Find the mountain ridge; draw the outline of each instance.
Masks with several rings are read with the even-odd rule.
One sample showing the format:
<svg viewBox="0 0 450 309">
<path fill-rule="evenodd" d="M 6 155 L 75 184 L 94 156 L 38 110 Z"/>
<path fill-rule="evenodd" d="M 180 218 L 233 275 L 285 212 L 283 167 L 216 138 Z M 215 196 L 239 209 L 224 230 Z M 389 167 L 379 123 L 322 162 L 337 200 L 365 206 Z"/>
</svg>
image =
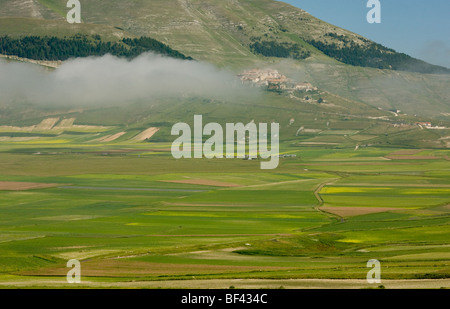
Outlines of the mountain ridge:
<svg viewBox="0 0 450 309">
<path fill-rule="evenodd" d="M 414 70 L 416 65 L 422 73 L 450 73 L 450 69 L 428 64 L 373 42 L 353 32 L 337 27 L 319 19 L 301 9 L 280 1 L 266 0 L 210 0 L 206 1 L 194 0 L 155 0 L 150 3 L 140 0 L 131 2 L 113 1 L 106 3 L 90 0 L 83 0 L 82 5 L 82 22 L 98 28 L 105 27 L 118 38 L 129 35 L 133 37 L 146 36 L 156 39 L 187 55 L 222 66 L 235 64 L 240 66 L 247 61 L 258 61 L 252 45 L 260 43 L 265 44 L 290 44 L 298 49 L 302 49 L 306 55 L 312 54 L 319 55 L 323 53 L 337 60 L 348 64 L 374 67 L 386 69 Z M 63 24 L 65 18 L 64 14 L 67 10 L 65 0 L 1 0 L 0 25 L 2 17 L 25 17 L 50 21 L 57 23 L 59 28 L 74 29 L 80 25 Z M 357 61 L 346 61 L 345 57 L 336 56 L 336 52 L 326 52 L 331 48 L 339 50 L 344 47 L 348 48 L 350 41 L 353 48 L 359 48 L 356 52 L 361 53 L 370 48 L 370 54 L 364 55 Z M 396 65 L 400 58 L 409 65 Z M 10 27 L 2 25 L 5 32 L 0 31 L 4 36 Z M 35 25 L 31 32 L 38 31 L 39 26 Z M 46 30 L 52 32 L 51 26 L 46 25 Z M 375 58 L 366 60 L 361 62 L 361 58 Z M 395 55 L 395 59 L 386 56 Z"/>
<path fill-rule="evenodd" d="M 0 35 L 22 36 L 27 33 L 31 34 L 64 36 L 82 32 L 87 35 L 99 34 L 106 40 L 119 41 L 125 37 L 135 38 L 142 34 L 163 42 L 172 48 L 198 60 L 211 63 L 219 67 L 230 69 L 237 74 L 247 69 L 258 68 L 277 68 L 289 77 L 302 81 L 307 80 L 322 89 L 351 100 L 386 110 L 400 110 L 411 115 L 421 115 L 446 121 L 450 96 L 448 84 L 450 80 L 448 75 L 423 74 L 375 68 L 352 66 L 333 59 L 305 41 L 326 38 L 328 43 L 343 44 L 342 37 L 346 38 L 355 44 L 363 46 L 372 42 L 357 34 L 317 19 L 305 11 L 282 2 L 269 0 L 230 0 L 226 1 L 214 0 L 203 1 L 197 0 L 164 0 L 123 2 L 115 1 L 102 2 L 90 0 L 82 1 L 82 24 L 68 24 L 63 13 L 67 11 L 65 0 L 0 0 Z M 272 40 L 280 44 L 284 43 L 299 47 L 311 55 L 306 59 L 295 60 L 291 58 L 267 57 L 253 52 L 249 46 L 254 42 L 265 42 Z"/>
</svg>

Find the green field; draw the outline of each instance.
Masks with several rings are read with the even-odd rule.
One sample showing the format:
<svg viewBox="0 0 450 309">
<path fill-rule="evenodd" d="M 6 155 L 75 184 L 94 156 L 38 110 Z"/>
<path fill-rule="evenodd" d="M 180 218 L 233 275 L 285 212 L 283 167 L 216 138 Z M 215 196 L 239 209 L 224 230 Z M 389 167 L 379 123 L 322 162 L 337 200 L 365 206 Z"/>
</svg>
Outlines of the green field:
<svg viewBox="0 0 450 309">
<path fill-rule="evenodd" d="M 15 190 L 11 188 L 0 191 L 0 287 L 65 287 L 68 259 L 79 259 L 82 266 L 82 287 L 184 287 L 213 284 L 221 288 L 231 282 L 236 286 L 248 287 L 249 282 L 265 288 L 271 282 L 287 287 L 302 287 L 302 280 L 323 279 L 323 286 L 336 286 L 329 279 L 343 279 L 351 286 L 374 287 L 364 282 L 368 269 L 365 264 L 371 259 L 378 259 L 382 266 L 382 278 L 388 282 L 413 282 L 427 286 L 432 282 L 432 287 L 449 287 L 450 264 L 450 166 L 448 162 L 450 151 L 441 149 L 416 150 L 414 156 L 430 155 L 433 159 L 386 159 L 404 149 L 369 147 L 355 151 L 354 146 L 322 147 L 303 146 L 291 141 L 282 142 L 281 153 L 297 154 L 296 158 L 281 159 L 280 166 L 273 171 L 261 170 L 258 162 L 235 159 L 206 160 L 174 160 L 168 150 L 170 143 L 134 143 L 121 140 L 102 144 L 89 142 L 96 133 L 85 132 L 80 135 L 71 135 L 28 141 L 5 141 L 0 144 L 0 184 L 34 183 L 54 185 L 48 188 Z M 333 133 L 346 135 L 348 131 Z M 235 279 L 246 279 L 240 283 Z"/>
<path fill-rule="evenodd" d="M 380 260 L 384 288 L 450 288 L 450 122 L 449 117 L 450 75 L 414 73 L 348 65 L 331 58 L 307 42 L 343 43 L 339 37 L 363 47 L 373 43 L 364 37 L 321 20 L 282 1 L 258 0 L 225 1 L 221 0 L 83 1 L 82 24 L 66 23 L 67 0 L 10 1 L 0 0 L 0 37 L 49 36 L 68 38 L 75 36 L 114 43 L 126 38 L 151 37 L 203 64 L 213 65 L 220 75 L 237 77 L 251 69 L 275 69 L 293 83 L 311 83 L 313 91 L 285 90 L 268 87 L 241 87 L 241 80 L 213 95 L 194 73 L 188 80 L 206 92 L 179 92 L 162 95 L 125 96 L 120 100 L 90 103 L 77 97 L 77 103 L 40 101 L 22 94 L 28 77 L 6 73 L 3 80 L 24 83 L 11 98 L 0 93 L 0 288 L 377 288 L 381 285 L 367 283 L 368 260 Z M 192 127 L 194 115 L 203 115 L 203 123 L 280 123 L 280 164 L 276 170 L 261 170 L 261 160 L 223 159 L 174 159 L 171 154 L 171 126 L 183 121 Z M 273 46 L 293 46 L 311 54 L 307 59 L 267 57 L 253 51 L 252 44 L 265 41 Z M 80 260 L 82 283 L 74 286 L 66 282 L 67 262 L 72 259 Z M 154 77 L 142 75 L 137 84 L 122 88 L 131 93 L 142 87 L 151 89 Z M 65 80 L 64 65 L 45 62 L 48 75 L 62 71 L 57 80 Z M 118 75 L 123 85 L 133 80 L 134 71 L 123 70 Z M 31 60 L 0 55 L 7 72 L 10 62 Z M 52 85 L 44 96 L 65 92 L 56 84 Z M 173 77 L 174 90 L 185 82 Z M 104 91 L 93 84 L 87 88 Z"/>
</svg>

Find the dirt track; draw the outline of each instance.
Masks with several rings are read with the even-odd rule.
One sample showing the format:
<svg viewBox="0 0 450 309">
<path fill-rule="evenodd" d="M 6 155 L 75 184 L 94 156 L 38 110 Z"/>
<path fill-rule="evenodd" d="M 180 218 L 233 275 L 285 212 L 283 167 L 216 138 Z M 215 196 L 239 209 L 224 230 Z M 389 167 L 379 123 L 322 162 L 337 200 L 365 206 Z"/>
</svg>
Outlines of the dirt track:
<svg viewBox="0 0 450 309">
<path fill-rule="evenodd" d="M 88 279 L 84 280 L 78 285 L 71 285 L 67 283 L 64 276 L 60 279 L 34 279 L 18 280 L 6 282 L 0 282 L 0 286 L 7 287 L 47 287 L 62 288 L 66 287 L 75 288 L 104 288 L 108 287 L 115 288 L 155 288 L 198 289 L 229 289 L 232 285 L 237 289 L 277 289 L 281 287 L 288 289 L 355 289 L 376 288 L 381 284 L 370 284 L 365 280 L 346 279 L 344 280 L 320 279 L 289 279 L 285 280 L 259 279 L 224 279 L 202 280 L 182 280 L 160 281 L 110 282 L 92 282 Z M 450 288 L 450 279 L 428 280 L 423 279 L 421 280 L 382 280 L 382 285 L 387 289 L 431 289 Z"/>
</svg>

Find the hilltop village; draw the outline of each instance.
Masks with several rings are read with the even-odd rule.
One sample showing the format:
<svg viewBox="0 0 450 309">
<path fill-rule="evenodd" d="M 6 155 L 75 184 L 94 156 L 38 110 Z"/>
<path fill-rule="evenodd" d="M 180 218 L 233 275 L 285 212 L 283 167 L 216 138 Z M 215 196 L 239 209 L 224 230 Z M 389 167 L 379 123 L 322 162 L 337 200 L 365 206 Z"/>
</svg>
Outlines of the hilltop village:
<svg viewBox="0 0 450 309">
<path fill-rule="evenodd" d="M 251 86 L 264 87 L 268 90 L 279 91 L 284 91 L 288 92 L 299 91 L 309 92 L 319 90 L 311 84 L 306 82 L 302 83 L 298 83 L 288 78 L 284 75 L 280 74 L 277 70 L 271 69 L 266 69 L 262 70 L 258 69 L 251 69 L 244 72 L 237 76 L 241 79 L 243 84 L 250 84 Z"/>
</svg>

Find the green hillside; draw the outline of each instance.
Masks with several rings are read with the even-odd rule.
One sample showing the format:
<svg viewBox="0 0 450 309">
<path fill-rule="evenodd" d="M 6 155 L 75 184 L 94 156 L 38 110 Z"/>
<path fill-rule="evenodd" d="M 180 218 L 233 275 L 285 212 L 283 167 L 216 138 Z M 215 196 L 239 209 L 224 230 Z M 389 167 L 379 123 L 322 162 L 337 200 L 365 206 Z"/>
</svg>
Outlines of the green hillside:
<svg viewBox="0 0 450 309">
<path fill-rule="evenodd" d="M 175 0 L 137 1 L 128 2 L 114 1 L 102 2 L 87 0 L 82 2 L 82 21 L 87 24 L 108 26 L 118 30 L 125 31 L 133 35 L 153 37 L 196 58 L 224 65 L 239 63 L 250 56 L 249 52 L 262 49 L 257 48 L 265 45 L 288 46 L 296 51 L 282 53 L 286 58 L 291 57 L 301 59 L 312 54 L 321 54 L 315 48 L 333 58 L 348 64 L 399 70 L 417 70 L 424 73 L 450 73 L 449 69 L 430 65 L 384 47 L 356 34 L 334 26 L 315 18 L 306 12 L 279 1 L 267 0 L 243 0 L 230 2 L 217 0 L 202 1 L 198 0 L 189 0 L 179 1 Z M 65 0 L 13 1 L 0 1 L 4 9 L 0 16 L 29 17 L 50 20 L 64 20 L 67 9 Z M 274 54 L 257 52 L 266 56 Z M 66 27 L 68 32 L 74 27 L 70 26 Z"/>
<path fill-rule="evenodd" d="M 173 50 L 168 46 L 156 40 L 146 37 L 142 37 L 137 39 L 125 38 L 117 42 L 103 41 L 99 35 L 89 36 L 78 34 L 76 36 L 63 38 L 44 36 L 28 36 L 17 38 L 11 38 L 7 36 L 0 37 L 0 54 L 16 56 L 29 59 L 51 61 L 63 61 L 72 58 L 79 58 L 93 56 L 102 56 L 109 54 L 117 57 L 134 58 L 146 52 L 152 52 L 174 58 L 189 60 L 193 59 L 185 56 L 177 51 Z"/>
<path fill-rule="evenodd" d="M 325 91 L 384 110 L 400 110 L 406 114 L 437 118 L 446 122 L 450 97 L 450 76 L 445 74 L 419 74 L 385 69 L 391 67 L 399 68 L 415 63 L 414 59 L 380 46 L 356 34 L 324 22 L 299 9 L 278 1 L 268 0 L 210 1 L 190 0 L 178 1 L 174 0 L 134 1 L 130 2 L 114 1 L 103 2 L 88 0 L 82 2 L 82 24 L 68 24 L 65 20 L 66 0 L 44 0 L 36 1 L 0 0 L 0 34 L 15 37 L 29 35 L 65 37 L 77 34 L 100 35 L 103 40 L 117 42 L 126 37 L 134 38 L 144 36 L 158 40 L 187 56 L 233 70 L 237 74 L 246 69 L 271 67 L 279 70 L 288 77 L 301 81 L 308 81 Z M 349 45 L 373 55 L 374 46 L 393 56 L 380 63 L 368 57 L 348 58 L 348 53 L 345 49 L 347 58 L 342 57 L 342 49 Z M 435 68 L 421 62 L 423 72 L 432 72 Z M 366 68 L 343 64 L 335 59 L 355 65 L 372 66 L 377 68 Z M 442 68 L 437 68 L 440 73 L 447 71 Z M 329 45 L 335 49 L 329 50 Z"/>
</svg>

